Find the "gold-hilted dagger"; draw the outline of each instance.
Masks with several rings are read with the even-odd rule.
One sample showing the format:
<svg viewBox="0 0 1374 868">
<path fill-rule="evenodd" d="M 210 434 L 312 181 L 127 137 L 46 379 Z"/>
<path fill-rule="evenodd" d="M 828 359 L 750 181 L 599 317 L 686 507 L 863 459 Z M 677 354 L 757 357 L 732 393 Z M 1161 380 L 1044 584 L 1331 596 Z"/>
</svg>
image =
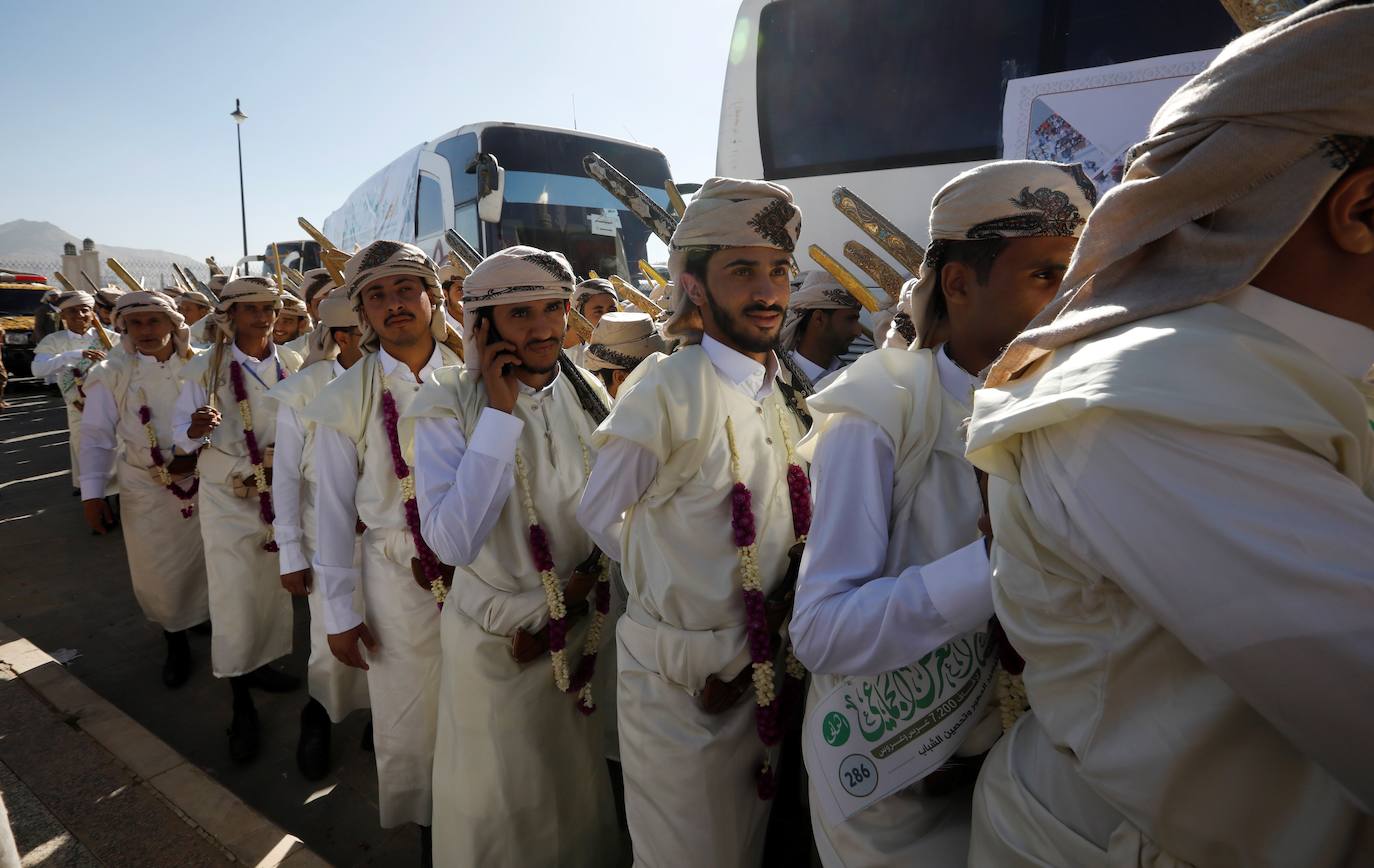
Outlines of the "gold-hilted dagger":
<svg viewBox="0 0 1374 868">
<path fill-rule="evenodd" d="M 925 253 L 924 249 L 889 220 L 846 187 L 840 186 L 833 190 L 832 201 L 836 208 L 858 226 L 914 276 L 918 275 Z"/>
<path fill-rule="evenodd" d="M 647 280 L 660 287 L 668 285 L 668 280 L 664 277 L 645 260 L 640 259 L 638 263 L 638 267 Z"/>
<path fill-rule="evenodd" d="M 686 208 L 685 202 L 674 182 L 670 178 L 665 180 L 665 188 L 672 210 L 679 220 L 684 216 Z"/>
<path fill-rule="evenodd" d="M 314 240 L 322 247 L 321 259 L 323 264 L 336 286 L 341 287 L 345 284 L 343 272 L 343 265 L 349 257 L 335 245 L 319 230 L 303 217 L 298 217 L 298 225 Z"/>
<path fill-rule="evenodd" d="M 864 284 L 846 268 L 817 245 L 813 244 L 808 247 L 809 256 L 825 270 L 869 312 L 876 312 L 882 309 L 876 299 Z"/>
<path fill-rule="evenodd" d="M 845 243 L 843 250 L 845 257 L 876 282 L 881 289 L 894 301 L 898 299 L 903 281 L 899 273 L 875 252 L 860 242 L 851 240 Z"/>
<path fill-rule="evenodd" d="M 586 344 L 590 343 L 594 327 L 589 320 L 575 309 L 570 307 L 569 325 L 577 334 L 582 343 Z"/>
<path fill-rule="evenodd" d="M 642 312 L 649 314 L 653 319 L 658 319 L 664 312 L 662 308 L 618 275 L 612 274 L 609 279 L 621 297 L 628 300 Z"/>
</svg>

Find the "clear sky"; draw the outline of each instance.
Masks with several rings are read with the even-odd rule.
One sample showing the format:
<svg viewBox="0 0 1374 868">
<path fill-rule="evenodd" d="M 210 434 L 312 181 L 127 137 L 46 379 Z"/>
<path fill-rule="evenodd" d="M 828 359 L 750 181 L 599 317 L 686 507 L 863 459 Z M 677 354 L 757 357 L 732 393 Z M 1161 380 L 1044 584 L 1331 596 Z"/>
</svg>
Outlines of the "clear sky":
<svg viewBox="0 0 1374 868">
<path fill-rule="evenodd" d="M 0 28 L 6 43 L 0 86 L 0 220 L 43 219 L 100 244 L 155 248 L 232 263 L 241 249 L 233 110 L 236 96 L 249 118 L 242 127 L 249 251 L 259 254 L 268 241 L 302 237 L 295 218 L 304 215 L 318 226 L 361 181 L 412 146 L 469 122 L 503 120 L 572 127 L 574 101 L 579 129 L 654 145 L 667 155 L 677 180 L 700 182 L 713 173 L 722 84 L 738 0 L 499 0 L 391 0 L 384 2 L 289 0 L 216 3 L 205 0 L 102 2 L 0 2 Z"/>
</svg>

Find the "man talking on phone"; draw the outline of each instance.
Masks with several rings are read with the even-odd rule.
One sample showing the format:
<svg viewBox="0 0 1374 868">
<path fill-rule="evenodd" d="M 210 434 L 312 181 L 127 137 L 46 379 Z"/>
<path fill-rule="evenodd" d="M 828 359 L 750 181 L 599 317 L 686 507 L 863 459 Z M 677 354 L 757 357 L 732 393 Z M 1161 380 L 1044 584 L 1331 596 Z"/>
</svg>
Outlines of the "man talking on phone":
<svg viewBox="0 0 1374 868">
<path fill-rule="evenodd" d="M 610 401 L 601 384 L 562 353 L 574 278 L 563 255 L 518 245 L 487 257 L 463 285 L 466 369 L 444 368 L 422 387 L 406 416 L 414 420 L 418 499 L 425 540 L 444 563 L 457 566 L 440 617 L 442 667 L 434 777 L 435 864 L 458 866 L 509 863 L 516 852 L 529 865 L 597 866 L 618 864 L 616 817 L 602 745 L 602 717 L 590 687 L 598 648 L 611 632 L 606 562 L 574 517 L 593 458 L 589 445 Z"/>
</svg>

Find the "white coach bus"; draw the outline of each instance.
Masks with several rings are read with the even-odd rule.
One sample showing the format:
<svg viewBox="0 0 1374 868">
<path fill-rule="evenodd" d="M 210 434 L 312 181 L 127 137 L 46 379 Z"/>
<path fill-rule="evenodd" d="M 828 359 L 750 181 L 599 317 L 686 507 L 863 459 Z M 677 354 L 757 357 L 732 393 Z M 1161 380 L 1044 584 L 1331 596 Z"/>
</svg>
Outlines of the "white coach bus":
<svg viewBox="0 0 1374 868">
<path fill-rule="evenodd" d="M 744 0 L 737 16 L 725 81 L 718 144 L 717 175 L 778 181 L 793 190 L 804 213 L 799 265 L 814 268 L 801 250 L 815 242 L 838 258 L 844 242 L 863 234 L 831 205 L 833 188 L 844 184 L 921 243 L 926 241 L 928 208 L 935 192 L 955 174 L 1002 155 L 1003 99 L 1011 80 L 1220 48 L 1240 32 L 1217 0 Z M 1053 148 L 1043 157 L 1070 161 L 1078 155 Z M 1157 100 L 1137 122 L 1142 130 L 1164 95 L 1156 93 Z"/>
<path fill-rule="evenodd" d="M 414 147 L 369 178 L 325 221 L 322 231 L 345 251 L 381 238 L 414 242 L 439 261 L 445 252 L 444 231 L 452 228 L 484 256 L 505 247 L 522 244 L 564 252 L 577 275 L 617 273 L 628 279 L 637 273 L 636 262 L 647 257 L 648 228 L 583 171 L 582 159 L 593 151 L 606 158 L 666 209 L 670 205 L 664 183 L 671 176 L 666 158 L 655 148 L 578 131 L 521 124 L 487 122 L 463 126 Z"/>
</svg>

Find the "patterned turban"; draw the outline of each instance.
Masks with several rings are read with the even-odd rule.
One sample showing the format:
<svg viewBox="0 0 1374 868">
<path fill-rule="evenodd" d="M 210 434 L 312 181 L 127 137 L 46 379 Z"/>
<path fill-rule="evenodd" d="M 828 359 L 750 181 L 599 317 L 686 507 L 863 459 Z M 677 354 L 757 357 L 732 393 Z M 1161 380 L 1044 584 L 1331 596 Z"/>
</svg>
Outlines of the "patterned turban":
<svg viewBox="0 0 1374 868">
<path fill-rule="evenodd" d="M 801 214 L 789 189 L 778 184 L 716 177 L 707 181 L 688 206 L 671 239 L 668 265 L 674 289 L 669 305 L 674 314 L 664 326 L 664 334 L 695 337 L 699 311 L 681 287 L 681 279 L 689 250 L 758 246 L 793 252 L 801 229 Z"/>
<path fill-rule="evenodd" d="M 958 175 L 937 192 L 932 203 L 929 225 L 930 244 L 918 275 L 903 286 L 901 296 L 917 333 L 911 349 L 933 346 L 940 341 L 941 331 L 935 312 L 935 295 L 950 242 L 1031 237 L 1079 237 L 1097 198 L 1096 189 L 1080 165 L 1024 160 L 1008 160 L 988 163 Z"/>
<path fill-rule="evenodd" d="M 444 314 L 443 296 L 439 281 L 437 265 L 418 247 L 405 242 L 380 240 L 371 243 L 350 257 L 344 268 L 345 285 L 362 333 L 362 346 L 365 352 L 375 352 L 380 346 L 380 337 L 372 328 L 363 312 L 363 290 L 379 279 L 401 276 L 412 276 L 421 280 L 432 303 L 430 331 L 436 341 L 443 342 L 448 339 L 448 330 Z"/>
</svg>

